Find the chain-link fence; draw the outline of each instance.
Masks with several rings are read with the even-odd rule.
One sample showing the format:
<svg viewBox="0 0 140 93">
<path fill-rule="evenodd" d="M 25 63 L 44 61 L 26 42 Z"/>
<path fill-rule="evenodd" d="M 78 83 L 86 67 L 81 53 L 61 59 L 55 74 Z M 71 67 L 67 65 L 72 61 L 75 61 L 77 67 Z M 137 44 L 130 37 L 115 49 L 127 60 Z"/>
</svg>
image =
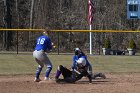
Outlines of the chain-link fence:
<svg viewBox="0 0 140 93">
<path fill-rule="evenodd" d="M 128 52 L 127 50 L 130 39 L 133 39 L 136 45 L 137 54 L 139 52 L 140 48 L 140 33 L 134 33 L 118 32 L 120 33 L 113 32 L 115 33 L 109 32 L 93 32 L 92 35 L 92 53 L 95 54 L 103 54 L 102 49 L 104 46 L 104 40 L 107 38 L 111 39 L 110 40 L 112 53 L 110 54 L 113 54 L 113 51 L 119 51 L 117 50 Z M 49 36 L 54 44 L 55 48 L 52 49 L 52 53 L 72 53 L 74 48 L 77 47 L 81 48 L 85 53 L 89 53 L 90 49 L 90 37 L 89 32 L 50 32 Z M 1 37 L 0 44 L 0 51 L 1 53 L 6 52 L 10 53 L 17 52 L 31 52 L 33 51 L 35 46 L 36 40 L 42 33 L 43 32 L 32 32 L 22 31 L 18 32 L 14 31 L 11 31 L 12 35 L 12 39 L 8 38 L 8 33 L 5 31 L 1 31 L 0 34 L 0 39 Z"/>
</svg>

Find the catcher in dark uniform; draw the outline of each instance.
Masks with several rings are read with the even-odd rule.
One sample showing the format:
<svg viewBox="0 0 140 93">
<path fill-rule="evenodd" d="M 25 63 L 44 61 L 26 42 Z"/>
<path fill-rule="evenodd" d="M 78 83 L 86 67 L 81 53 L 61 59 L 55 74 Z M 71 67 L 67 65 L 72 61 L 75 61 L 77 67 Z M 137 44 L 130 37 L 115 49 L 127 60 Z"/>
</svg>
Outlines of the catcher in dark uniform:
<svg viewBox="0 0 140 93">
<path fill-rule="evenodd" d="M 87 72 L 86 65 L 86 59 L 83 57 L 82 57 L 78 59 L 76 63 L 76 69 L 73 69 L 72 71 L 68 69 L 67 68 L 62 66 L 63 65 L 59 65 L 57 70 L 55 78 L 57 83 L 64 82 L 70 83 L 74 83 L 79 80 L 83 77 L 84 77 L 84 76 L 88 78 L 90 83 L 92 82 L 92 76 Z M 59 77 L 62 73 L 63 79 L 60 79 Z"/>
</svg>

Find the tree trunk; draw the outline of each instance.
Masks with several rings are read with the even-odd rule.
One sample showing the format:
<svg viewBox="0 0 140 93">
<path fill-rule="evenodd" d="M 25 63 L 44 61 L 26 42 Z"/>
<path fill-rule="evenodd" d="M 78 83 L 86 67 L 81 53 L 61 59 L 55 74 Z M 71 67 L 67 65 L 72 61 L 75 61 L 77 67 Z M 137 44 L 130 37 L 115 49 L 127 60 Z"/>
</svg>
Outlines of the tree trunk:
<svg viewBox="0 0 140 93">
<path fill-rule="evenodd" d="M 30 28 L 33 28 L 33 17 L 34 5 L 34 0 L 32 0 L 31 4 L 30 15 Z"/>
<path fill-rule="evenodd" d="M 4 5 L 5 3 L 5 21 L 6 25 L 5 25 L 7 29 L 11 29 L 12 28 L 11 24 L 12 20 L 12 18 L 10 6 L 10 0 L 5 0 L 4 3 L 5 1 Z M 6 33 L 5 31 L 5 41 L 4 39 L 5 43 L 5 46 L 6 50 L 10 50 L 9 49 L 12 44 L 12 38 L 13 40 L 12 35 L 13 33 L 11 31 L 7 31 Z"/>
</svg>

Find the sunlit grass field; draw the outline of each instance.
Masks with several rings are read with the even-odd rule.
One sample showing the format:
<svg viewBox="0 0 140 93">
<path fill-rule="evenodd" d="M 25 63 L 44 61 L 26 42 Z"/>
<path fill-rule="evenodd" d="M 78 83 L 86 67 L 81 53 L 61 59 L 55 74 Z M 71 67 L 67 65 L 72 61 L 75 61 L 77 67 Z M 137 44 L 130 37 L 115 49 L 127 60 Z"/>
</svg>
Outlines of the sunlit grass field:
<svg viewBox="0 0 140 93">
<path fill-rule="evenodd" d="M 114 56 L 94 55 L 88 55 L 88 60 L 89 60 L 93 67 L 93 71 L 96 72 L 112 73 L 129 72 L 140 72 L 140 56 Z M 25 74 L 34 74 L 36 70 L 37 66 L 37 64 L 34 60 L 32 56 L 32 54 L 0 54 L 0 75 L 8 75 Z M 74 55 L 66 54 L 68 55 L 62 54 L 64 55 L 48 55 L 48 56 L 52 62 L 53 66 L 52 72 L 53 74 L 56 70 L 58 65 L 63 65 L 69 68 L 71 67 L 72 61 L 72 56 Z M 45 72 L 46 68 L 45 66 L 43 69 L 43 73 Z"/>
</svg>

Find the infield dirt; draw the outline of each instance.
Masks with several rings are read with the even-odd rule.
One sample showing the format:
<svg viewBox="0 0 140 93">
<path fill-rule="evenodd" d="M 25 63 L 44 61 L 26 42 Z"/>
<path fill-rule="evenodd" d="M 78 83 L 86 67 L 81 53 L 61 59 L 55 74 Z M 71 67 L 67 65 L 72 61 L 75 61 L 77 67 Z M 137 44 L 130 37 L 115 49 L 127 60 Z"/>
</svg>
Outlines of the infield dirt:
<svg viewBox="0 0 140 93">
<path fill-rule="evenodd" d="M 0 79 L 0 93 L 140 93 L 140 73 L 106 73 L 107 78 L 105 79 L 99 79 L 93 80 L 92 84 L 89 84 L 87 79 L 85 78 L 81 78 L 83 79 L 79 81 L 74 84 L 58 84 L 54 82 L 56 81 L 43 81 L 39 83 L 33 81 L 34 79 L 34 75 L 24 75 L 2 76 L 1 74 Z M 41 79 L 43 79 L 43 77 L 41 74 Z M 51 76 L 52 77 L 53 77 L 52 73 Z"/>
</svg>

